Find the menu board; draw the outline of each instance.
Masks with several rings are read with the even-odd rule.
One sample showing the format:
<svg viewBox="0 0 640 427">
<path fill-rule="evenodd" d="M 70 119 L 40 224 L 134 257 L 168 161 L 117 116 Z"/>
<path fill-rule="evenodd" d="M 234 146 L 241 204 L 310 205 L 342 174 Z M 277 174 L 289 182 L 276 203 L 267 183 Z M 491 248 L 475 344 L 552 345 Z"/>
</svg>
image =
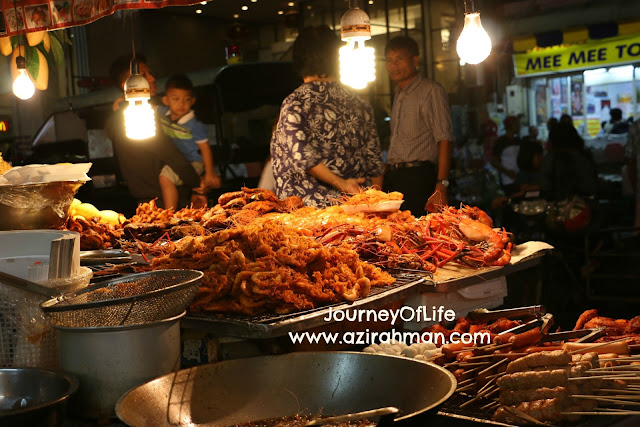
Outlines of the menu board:
<svg viewBox="0 0 640 427">
<path fill-rule="evenodd" d="M 187 0 L 56 0 L 0 0 L 0 36 L 12 36 L 29 32 L 58 29 L 87 24 L 105 16 L 113 14 L 116 10 L 131 9 L 144 9 L 161 8 L 169 6 L 183 6 L 197 4 L 201 1 Z"/>
</svg>

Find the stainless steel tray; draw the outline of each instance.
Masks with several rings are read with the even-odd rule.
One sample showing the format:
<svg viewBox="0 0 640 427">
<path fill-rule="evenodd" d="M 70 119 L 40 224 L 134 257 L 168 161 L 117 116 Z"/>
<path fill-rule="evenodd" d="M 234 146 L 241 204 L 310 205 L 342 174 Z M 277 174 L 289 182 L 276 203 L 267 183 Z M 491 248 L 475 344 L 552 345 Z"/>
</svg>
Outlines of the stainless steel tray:
<svg viewBox="0 0 640 427">
<path fill-rule="evenodd" d="M 310 310 L 282 315 L 269 314 L 257 316 L 225 315 L 202 312 L 188 312 L 181 322 L 183 328 L 200 329 L 221 336 L 244 338 L 271 338 L 285 335 L 290 332 L 302 331 L 331 323 L 324 320 L 330 310 L 373 309 L 380 308 L 388 304 L 421 292 L 423 287 L 434 287 L 429 275 L 420 276 L 412 273 L 393 273 L 396 281 L 393 285 L 380 287 L 373 287 L 369 295 L 352 303 L 339 303 Z"/>
</svg>

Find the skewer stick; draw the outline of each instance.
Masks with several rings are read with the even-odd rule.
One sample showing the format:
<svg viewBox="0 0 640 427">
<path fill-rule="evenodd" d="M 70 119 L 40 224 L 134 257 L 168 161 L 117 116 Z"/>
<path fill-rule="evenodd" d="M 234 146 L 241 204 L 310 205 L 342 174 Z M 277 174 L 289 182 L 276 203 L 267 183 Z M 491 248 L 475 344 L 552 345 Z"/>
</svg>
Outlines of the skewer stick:
<svg viewBox="0 0 640 427">
<path fill-rule="evenodd" d="M 495 363 L 492 365 L 479 372 L 479 376 L 480 375 L 493 369 L 497 367 L 505 362 L 509 361 L 507 360 L 509 359 L 505 358 L 499 361 L 500 362 Z"/>
<path fill-rule="evenodd" d="M 488 391 L 490 391 L 493 386 L 494 381 L 495 383 L 495 378 L 489 381 L 478 391 L 477 396 L 477 397 L 481 397 L 485 395 Z"/>
<path fill-rule="evenodd" d="M 513 407 L 507 406 L 502 406 L 507 413 L 512 417 L 518 419 L 523 420 L 530 424 L 541 425 L 547 426 L 547 424 L 542 422 L 531 416 L 521 411 L 520 411 Z"/>
<path fill-rule="evenodd" d="M 592 368 L 586 372 L 597 371 L 616 370 L 623 369 L 640 370 L 640 365 L 616 365 L 618 366 L 602 367 L 596 368 Z M 613 359 L 611 360 L 615 360 L 617 359 Z"/>
<path fill-rule="evenodd" d="M 606 389 L 596 389 L 598 390 L 593 390 L 595 391 L 611 393 L 611 392 L 616 393 L 626 393 L 632 395 L 640 395 L 640 391 L 636 390 L 626 390 Z"/>
<path fill-rule="evenodd" d="M 640 375 L 640 371 L 638 370 L 617 370 L 615 371 L 610 371 L 610 374 L 615 375 L 629 374 L 632 375 Z M 600 375 L 605 374 L 608 372 L 606 371 L 597 371 L 593 372 L 589 370 L 584 372 L 589 373 Z"/>
<path fill-rule="evenodd" d="M 627 401 L 623 400 L 614 399 L 607 397 L 598 396 L 590 395 L 572 395 L 573 398 L 577 398 L 593 400 L 615 404 L 622 405 L 627 405 L 636 406 L 640 405 L 640 402 Z"/>
<path fill-rule="evenodd" d="M 578 353 L 583 353 L 588 352 L 593 349 L 605 346 L 607 345 L 630 340 L 630 338 L 626 337 L 628 338 L 624 338 L 612 341 L 601 343 L 588 347 L 570 352 L 568 353 L 571 355 Z"/>
<path fill-rule="evenodd" d="M 473 356 L 466 359 L 467 361 L 476 360 L 487 358 L 492 358 L 496 355 L 491 354 L 487 355 Z"/>
<path fill-rule="evenodd" d="M 513 344 L 511 343 L 505 343 L 507 344 L 495 345 L 488 345 L 480 347 L 477 349 L 488 351 L 493 351 L 511 346 Z"/>
<path fill-rule="evenodd" d="M 461 362 L 458 361 L 454 362 L 448 363 L 442 366 L 446 368 L 458 365 L 462 365 L 461 367 L 481 366 L 484 365 L 491 363 L 490 361 L 484 362 L 474 362 L 470 363 L 466 362 Z"/>
<path fill-rule="evenodd" d="M 506 372 L 501 372 L 503 373 L 498 373 L 487 377 L 487 379 L 499 378 L 500 377 L 506 374 Z"/>
<path fill-rule="evenodd" d="M 604 415 L 608 416 L 617 415 L 623 416 L 636 415 L 640 415 L 640 411 L 625 411 L 615 412 L 605 411 L 601 412 L 591 411 L 568 411 L 566 412 L 560 412 L 561 415 Z"/>
<path fill-rule="evenodd" d="M 494 401 L 493 401 L 481 407 L 481 409 L 489 409 L 493 406 L 498 405 L 499 407 L 499 403 Z"/>
<path fill-rule="evenodd" d="M 495 380 L 492 380 L 483 386 L 483 387 L 478 393 L 475 397 L 467 401 L 460 405 L 460 409 L 461 408 L 468 405 L 473 402 L 481 398 L 486 394 L 488 394 L 485 392 L 484 394 L 483 392 L 487 386 L 488 386 Z"/>
<path fill-rule="evenodd" d="M 465 387 L 460 388 L 458 388 L 454 391 L 459 393 L 475 387 L 475 383 L 464 386 Z"/>
<path fill-rule="evenodd" d="M 627 379 L 636 380 L 634 379 L 640 380 L 640 376 L 630 376 L 627 374 L 624 373 L 620 374 L 600 375 L 596 375 L 577 377 L 572 377 L 568 379 L 570 380 L 574 380 L 595 379 Z"/>
</svg>

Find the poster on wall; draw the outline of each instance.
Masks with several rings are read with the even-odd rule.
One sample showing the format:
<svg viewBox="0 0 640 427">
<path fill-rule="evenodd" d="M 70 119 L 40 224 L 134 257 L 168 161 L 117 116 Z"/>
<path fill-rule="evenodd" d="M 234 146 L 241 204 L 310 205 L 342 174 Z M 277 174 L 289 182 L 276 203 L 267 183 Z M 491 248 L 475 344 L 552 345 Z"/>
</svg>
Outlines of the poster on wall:
<svg viewBox="0 0 640 427">
<path fill-rule="evenodd" d="M 584 116 L 583 93 L 583 80 L 582 76 L 571 76 L 571 114 L 574 118 L 577 116 Z"/>
<path fill-rule="evenodd" d="M 200 1 L 190 0 L 13 0 L 0 0 L 0 36 L 14 36 L 26 33 L 47 30 L 53 30 L 87 24 L 114 13 L 119 10 L 130 9 L 155 9 L 170 6 L 186 6 L 200 3 Z"/>
</svg>

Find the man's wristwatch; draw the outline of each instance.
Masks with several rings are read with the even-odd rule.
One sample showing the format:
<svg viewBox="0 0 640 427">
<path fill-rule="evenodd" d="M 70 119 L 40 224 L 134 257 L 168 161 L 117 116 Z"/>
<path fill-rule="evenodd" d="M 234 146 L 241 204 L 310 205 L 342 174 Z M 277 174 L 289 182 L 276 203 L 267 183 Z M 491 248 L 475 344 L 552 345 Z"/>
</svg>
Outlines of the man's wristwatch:
<svg viewBox="0 0 640 427">
<path fill-rule="evenodd" d="M 450 184 L 450 182 L 446 179 L 442 179 L 437 181 L 437 183 L 439 183 L 447 189 Z"/>
</svg>

